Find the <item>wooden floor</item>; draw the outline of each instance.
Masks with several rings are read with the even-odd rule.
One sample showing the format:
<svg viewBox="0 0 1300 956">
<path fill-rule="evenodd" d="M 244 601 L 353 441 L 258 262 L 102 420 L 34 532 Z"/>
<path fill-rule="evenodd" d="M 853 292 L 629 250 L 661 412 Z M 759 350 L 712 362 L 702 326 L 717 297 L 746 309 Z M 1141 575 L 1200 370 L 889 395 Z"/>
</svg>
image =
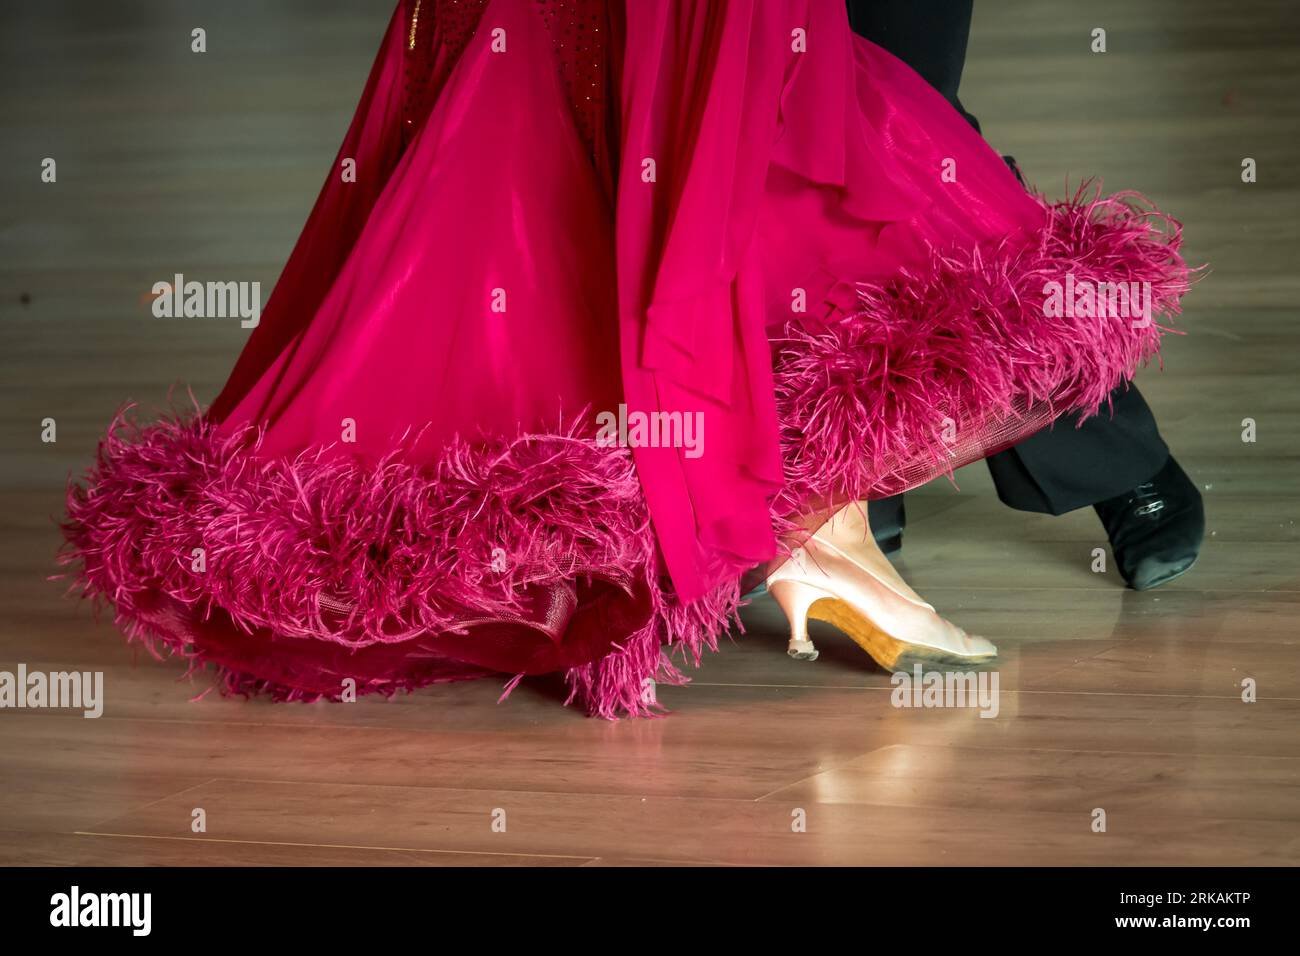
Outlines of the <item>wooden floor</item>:
<svg viewBox="0 0 1300 956">
<path fill-rule="evenodd" d="M 1097 172 L 1109 190 L 1139 188 L 1186 221 L 1186 253 L 1213 271 L 1186 299 L 1185 337 L 1169 337 L 1164 366 L 1139 377 L 1169 442 L 1207 497 L 1208 539 L 1197 569 L 1171 586 L 1141 595 L 1089 567 L 1104 538 L 1090 510 L 1055 519 L 1003 509 L 981 466 L 913 495 L 903 573 L 947 615 L 1000 644 L 1001 714 L 892 708 L 889 680 L 845 639 L 827 635 L 817 663 L 787 660 L 779 617 L 764 599 L 749 609 L 750 632 L 704 664 L 691 687 L 660 689 L 671 718 L 609 724 L 561 707 L 556 681 L 528 680 L 502 705 L 497 681 L 433 688 L 393 701 L 300 705 L 194 696 L 178 664 L 134 659 L 111 628 L 49 581 L 64 477 L 88 464 L 98 434 L 122 398 L 158 405 L 178 380 L 210 400 L 247 334 L 234 322 L 157 322 L 145 310 L 149 285 L 176 272 L 274 282 L 342 133 L 387 17 L 387 1 L 7 3 L 0 17 L 0 190 L 0 453 L 0 668 L 104 670 L 108 701 L 98 721 L 65 712 L 0 711 L 0 860 L 6 863 L 528 865 L 669 863 L 784 864 L 1293 864 L 1300 861 L 1300 484 L 1298 201 L 1300 26 L 1287 0 L 978 3 L 963 97 L 992 140 L 1052 195 Z M 208 29 L 208 54 L 188 52 L 192 27 Z M 39 163 L 57 158 L 58 184 L 39 183 Z M 1109 53 L 1088 52 L 1092 28 L 1105 28 Z M 1258 161 L 1258 183 L 1240 182 L 1242 158 Z M 44 418 L 57 420 L 57 444 L 39 440 Z M 1258 702 L 1241 701 L 1242 679 L 1257 681 Z M 1242 442 L 1243 418 L 1256 420 L 1258 441 Z M 1091 832 L 1094 809 L 1106 810 L 1106 833 Z M 206 833 L 191 832 L 194 809 L 206 811 Z M 795 810 L 806 811 L 806 833 L 791 830 Z"/>
</svg>

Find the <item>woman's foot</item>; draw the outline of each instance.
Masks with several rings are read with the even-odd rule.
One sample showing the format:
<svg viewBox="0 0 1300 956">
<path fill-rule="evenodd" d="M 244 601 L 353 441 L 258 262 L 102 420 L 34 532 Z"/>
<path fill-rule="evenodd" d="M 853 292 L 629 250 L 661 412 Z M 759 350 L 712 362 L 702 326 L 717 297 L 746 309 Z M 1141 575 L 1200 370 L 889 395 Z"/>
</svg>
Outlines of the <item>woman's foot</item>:
<svg viewBox="0 0 1300 956">
<path fill-rule="evenodd" d="M 996 657 L 996 647 L 984 638 L 971 636 L 946 620 L 908 586 L 874 542 L 864 506 L 855 503 L 843 509 L 794 550 L 790 559 L 768 578 L 767 588 L 785 613 L 792 629 L 788 652 L 795 659 L 815 660 L 819 653 L 807 633 L 808 619 L 825 620 L 843 631 L 883 667 L 893 670 L 902 658 L 949 663 L 972 663 Z"/>
</svg>

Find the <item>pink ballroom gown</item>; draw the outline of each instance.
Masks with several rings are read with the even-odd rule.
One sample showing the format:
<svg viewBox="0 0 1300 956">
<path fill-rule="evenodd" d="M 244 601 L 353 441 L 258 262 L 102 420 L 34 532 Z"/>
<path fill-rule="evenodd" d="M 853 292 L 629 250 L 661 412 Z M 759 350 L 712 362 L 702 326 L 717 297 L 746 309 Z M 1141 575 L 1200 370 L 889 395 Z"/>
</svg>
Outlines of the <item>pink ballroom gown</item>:
<svg viewBox="0 0 1300 956">
<path fill-rule="evenodd" d="M 297 245 L 225 388 L 209 407 L 144 423 L 120 413 L 101 444 L 95 466 L 69 489 L 65 557 L 85 594 L 110 601 L 127 636 L 214 668 L 225 690 L 301 699 L 404 690 L 447 679 L 564 672 L 575 700 L 601 717 L 654 712 L 653 680 L 672 681 L 733 623 L 746 575 L 782 559 L 782 533 L 814 525 L 839 503 L 900 492 L 1008 445 L 1068 410 L 1099 411 L 1110 393 L 1158 350 L 1161 318 L 1175 314 L 1188 283 L 1177 224 L 1135 196 L 1076 195 L 1053 205 L 1025 191 L 986 143 L 915 72 L 850 30 L 842 0 L 402 0 L 388 27 L 353 121 Z M 1145 319 L 1048 314 L 1044 289 L 1065 280 L 1145 284 L 1151 304 Z M 696 444 L 602 440 L 599 414 L 676 416 L 697 423 Z"/>
</svg>

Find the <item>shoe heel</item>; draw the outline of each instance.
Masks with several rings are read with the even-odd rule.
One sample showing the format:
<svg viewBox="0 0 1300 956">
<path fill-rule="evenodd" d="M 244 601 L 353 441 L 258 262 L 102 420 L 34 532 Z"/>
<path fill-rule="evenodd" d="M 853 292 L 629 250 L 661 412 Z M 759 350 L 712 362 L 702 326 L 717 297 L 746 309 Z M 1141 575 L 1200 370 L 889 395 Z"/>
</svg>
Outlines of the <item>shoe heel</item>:
<svg viewBox="0 0 1300 956">
<path fill-rule="evenodd" d="M 818 658 L 819 652 L 809 637 L 807 631 L 808 612 L 814 603 L 827 596 L 822 590 L 799 581 L 791 580 L 782 580 L 769 583 L 768 591 L 783 611 L 790 625 L 790 637 L 787 652 L 792 659 L 813 661 Z"/>
</svg>

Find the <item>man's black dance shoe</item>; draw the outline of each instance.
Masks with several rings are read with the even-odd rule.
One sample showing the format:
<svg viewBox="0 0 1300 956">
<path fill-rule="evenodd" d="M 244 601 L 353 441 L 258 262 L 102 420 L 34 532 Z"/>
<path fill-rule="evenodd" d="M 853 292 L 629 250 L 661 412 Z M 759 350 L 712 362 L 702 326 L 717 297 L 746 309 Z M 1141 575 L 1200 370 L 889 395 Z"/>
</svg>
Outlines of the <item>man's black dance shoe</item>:
<svg viewBox="0 0 1300 956">
<path fill-rule="evenodd" d="M 1188 571 L 1196 560 L 1203 540 L 1205 524 L 1201 494 L 1171 455 L 1159 472 L 1148 481 L 1123 494 L 1097 503 L 1094 507 L 1108 535 L 1115 561 L 1124 580 L 1135 590 L 1147 590 L 1168 582 Z"/>
</svg>

